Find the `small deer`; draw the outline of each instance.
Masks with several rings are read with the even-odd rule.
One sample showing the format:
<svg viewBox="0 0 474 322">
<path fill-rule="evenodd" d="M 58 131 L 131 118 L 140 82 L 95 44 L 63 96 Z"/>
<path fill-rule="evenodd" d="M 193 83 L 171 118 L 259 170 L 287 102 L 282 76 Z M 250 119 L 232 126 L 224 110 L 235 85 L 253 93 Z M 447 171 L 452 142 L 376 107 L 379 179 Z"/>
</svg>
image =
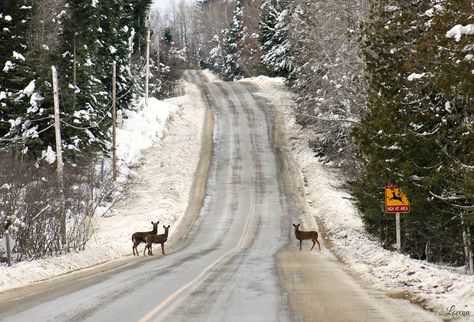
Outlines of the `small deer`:
<svg viewBox="0 0 474 322">
<path fill-rule="evenodd" d="M 320 251 L 321 249 L 320 244 L 318 240 L 318 233 L 315 231 L 300 231 L 299 228 L 300 224 L 292 224 L 295 228 L 295 233 L 296 239 L 300 241 L 300 252 L 302 249 L 302 241 L 304 240 L 311 239 L 313 243 L 313 245 L 310 250 L 311 251 L 314 247 L 317 242 Z"/>
<path fill-rule="evenodd" d="M 148 235 L 146 239 L 146 245 L 144 250 L 144 254 L 145 256 L 145 251 L 148 247 L 148 255 L 152 256 L 152 245 L 153 243 L 157 244 L 161 244 L 162 254 L 165 255 L 164 247 L 164 243 L 167 241 L 170 225 L 166 226 L 163 225 L 164 230 L 165 230 L 164 234 L 156 235 Z"/>
<path fill-rule="evenodd" d="M 133 233 L 131 239 L 132 237 L 133 246 L 132 248 L 133 254 L 139 256 L 139 254 L 137 248 L 140 243 L 146 243 L 146 237 L 149 235 L 157 235 L 159 221 L 158 220 L 155 224 L 152 220 L 151 223 L 153 225 L 153 229 L 152 231 L 144 232 L 137 232 Z"/>
</svg>

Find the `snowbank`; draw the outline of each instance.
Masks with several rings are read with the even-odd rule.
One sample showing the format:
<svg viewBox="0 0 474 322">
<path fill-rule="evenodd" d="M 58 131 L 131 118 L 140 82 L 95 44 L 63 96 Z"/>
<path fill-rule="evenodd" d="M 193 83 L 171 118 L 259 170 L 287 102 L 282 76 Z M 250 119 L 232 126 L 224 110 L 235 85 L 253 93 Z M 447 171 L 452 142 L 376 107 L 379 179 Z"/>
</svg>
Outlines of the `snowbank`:
<svg viewBox="0 0 474 322">
<path fill-rule="evenodd" d="M 292 110 L 294 103 L 290 95 L 284 88 L 283 79 L 275 79 L 260 76 L 260 77 L 243 80 L 253 84 L 260 89 L 259 95 L 271 101 L 287 119 L 287 130 L 289 134 L 291 148 L 305 178 L 305 187 L 306 197 L 312 216 L 318 217 L 324 225 L 327 236 L 331 241 L 332 249 L 356 274 L 373 286 L 395 296 L 406 296 L 413 301 L 435 311 L 447 319 L 456 318 L 455 312 L 469 312 L 471 320 L 474 313 L 474 277 L 457 272 L 456 269 L 435 265 L 424 261 L 414 260 L 405 255 L 383 249 L 376 240 L 370 237 L 364 230 L 363 223 L 356 208 L 349 199 L 350 195 L 342 189 L 343 179 L 336 169 L 325 166 L 317 160 L 307 144 L 306 133 L 296 124 Z"/>
<path fill-rule="evenodd" d="M 139 101 L 136 111 L 126 111 L 126 120 L 123 120 L 123 124 L 119 125 L 117 129 L 117 147 L 118 167 L 120 175 L 120 180 L 124 181 L 131 168 L 138 165 L 141 157 L 141 152 L 159 142 L 162 136 L 167 121 L 171 114 L 176 113 L 177 106 L 165 101 L 160 101 L 155 98 L 149 98 L 148 107 L 143 99 Z"/>
<path fill-rule="evenodd" d="M 458 43 L 463 35 L 474 35 L 474 24 L 469 24 L 465 26 L 459 24 L 449 29 L 451 30 L 447 31 L 446 36 L 448 38 L 454 38 Z"/>
</svg>

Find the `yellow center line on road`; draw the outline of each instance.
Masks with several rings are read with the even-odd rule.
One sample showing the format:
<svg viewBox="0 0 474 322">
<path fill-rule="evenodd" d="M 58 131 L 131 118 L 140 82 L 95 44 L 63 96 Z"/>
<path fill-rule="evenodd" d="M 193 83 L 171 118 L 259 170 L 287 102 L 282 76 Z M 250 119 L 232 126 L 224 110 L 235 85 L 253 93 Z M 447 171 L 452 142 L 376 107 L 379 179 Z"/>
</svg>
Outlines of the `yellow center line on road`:
<svg viewBox="0 0 474 322">
<path fill-rule="evenodd" d="M 250 222 L 254 201 L 254 196 L 252 193 L 246 220 L 246 221 L 239 240 L 237 246 L 233 248 L 224 254 L 215 261 L 208 266 L 194 279 L 174 292 L 144 316 L 137 322 L 146 322 L 148 321 L 159 312 L 167 308 L 167 306 L 187 289 L 198 283 L 203 277 L 208 272 L 214 267 L 216 266 L 228 256 L 235 253 L 243 247 L 244 240 L 247 235 Z M 159 321 L 159 317 L 155 317 L 154 321 Z"/>
</svg>

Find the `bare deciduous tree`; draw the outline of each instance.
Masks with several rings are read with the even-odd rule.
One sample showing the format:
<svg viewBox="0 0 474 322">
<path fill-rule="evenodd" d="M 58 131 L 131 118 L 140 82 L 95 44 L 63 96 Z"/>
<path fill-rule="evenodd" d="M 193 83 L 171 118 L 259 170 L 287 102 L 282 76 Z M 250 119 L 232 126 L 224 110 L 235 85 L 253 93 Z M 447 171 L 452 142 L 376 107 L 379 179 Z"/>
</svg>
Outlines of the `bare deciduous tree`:
<svg viewBox="0 0 474 322">
<path fill-rule="evenodd" d="M 313 147 L 317 152 L 330 158 L 340 160 L 352 154 L 352 147 L 350 133 L 353 124 L 358 122 L 361 113 L 365 106 L 364 63 L 360 55 L 357 34 L 358 25 L 365 19 L 368 12 L 368 0 L 352 1 L 339 0 L 331 1 L 318 1 L 300 1 L 295 10 L 291 36 L 294 41 L 293 49 L 295 65 L 293 88 L 298 94 L 297 98 L 298 108 L 297 113 L 300 124 L 314 129 Z"/>
<path fill-rule="evenodd" d="M 88 160 L 79 161 L 75 165 L 65 164 L 65 186 L 64 190 L 68 232 L 66 246 L 61 244 L 59 211 L 60 203 L 57 184 L 54 169 L 48 165 L 39 166 L 30 160 L 16 161 L 9 154 L 3 153 L 0 156 L 1 164 L 9 171 L 0 171 L 0 224 L 11 223 L 8 228 L 10 235 L 15 241 L 15 245 L 13 249 L 14 260 L 20 261 L 25 259 L 29 260 L 70 250 L 82 250 L 92 234 L 93 220 L 97 207 L 106 199 L 110 197 L 115 188 L 112 182 L 101 182 L 96 174 L 95 163 Z"/>
</svg>

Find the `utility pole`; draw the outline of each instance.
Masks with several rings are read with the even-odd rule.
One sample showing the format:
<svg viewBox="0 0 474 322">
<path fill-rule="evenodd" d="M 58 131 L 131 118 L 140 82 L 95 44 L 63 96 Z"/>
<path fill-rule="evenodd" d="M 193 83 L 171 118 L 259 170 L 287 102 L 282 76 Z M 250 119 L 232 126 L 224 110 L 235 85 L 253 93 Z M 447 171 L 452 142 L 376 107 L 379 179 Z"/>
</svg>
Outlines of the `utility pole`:
<svg viewBox="0 0 474 322">
<path fill-rule="evenodd" d="M 116 156 L 116 63 L 114 60 L 113 65 L 112 87 L 112 137 L 113 135 L 112 142 L 112 163 L 113 181 L 116 181 L 117 174 L 116 161 L 117 163 Z"/>
<path fill-rule="evenodd" d="M 472 275 L 474 275 L 474 258 L 471 243 L 471 231 L 469 226 L 466 227 L 467 233 L 467 237 L 469 248 L 469 259 L 468 263 L 469 269 L 469 273 Z"/>
<path fill-rule="evenodd" d="M 4 236 L 6 245 L 6 249 L 7 261 L 8 266 L 11 266 L 11 249 L 9 232 L 8 230 L 11 225 L 11 220 L 7 219 L 5 223 L 1 229 L 3 228 L 4 232 Z"/>
<path fill-rule="evenodd" d="M 76 98 L 77 80 L 77 67 L 76 48 L 76 40 L 75 36 L 77 35 L 74 35 L 73 42 L 73 58 L 74 56 L 73 65 L 73 83 L 74 87 L 73 104 L 73 108 L 75 111 L 76 102 Z"/>
<path fill-rule="evenodd" d="M 147 24 L 146 22 L 147 31 L 146 50 L 146 66 L 145 95 L 145 105 L 148 106 L 149 88 L 149 65 L 150 45 L 150 17 L 148 14 Z"/>
<path fill-rule="evenodd" d="M 157 45 L 156 43 L 157 49 L 157 60 L 158 76 L 161 74 L 160 59 L 160 46 L 161 36 L 159 28 L 159 26 L 158 25 L 157 36 Z"/>
<path fill-rule="evenodd" d="M 60 200 L 60 228 L 61 242 L 62 246 L 66 245 L 67 238 L 66 231 L 66 220 L 65 211 L 64 192 L 63 169 L 62 146 L 61 132 L 60 121 L 59 100 L 59 96 L 58 75 L 55 66 L 52 66 L 53 87 L 54 103 L 55 134 L 56 144 L 57 177 L 58 184 L 59 188 Z"/>
<path fill-rule="evenodd" d="M 4 233 L 6 244 L 6 248 L 7 258 L 8 266 L 11 266 L 11 251 L 10 238 L 8 230 Z"/>
</svg>

